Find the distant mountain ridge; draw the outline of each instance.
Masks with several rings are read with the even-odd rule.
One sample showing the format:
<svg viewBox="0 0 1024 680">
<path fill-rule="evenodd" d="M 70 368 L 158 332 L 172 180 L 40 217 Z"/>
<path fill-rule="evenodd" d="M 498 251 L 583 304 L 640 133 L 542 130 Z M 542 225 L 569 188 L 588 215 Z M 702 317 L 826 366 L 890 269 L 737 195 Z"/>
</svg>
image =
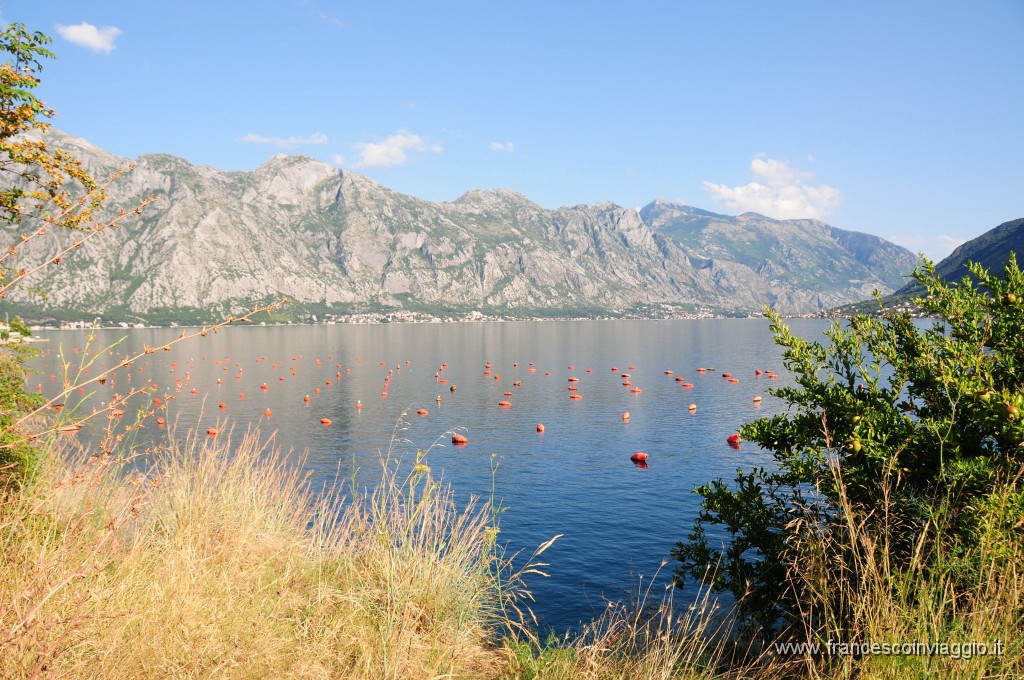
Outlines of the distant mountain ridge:
<svg viewBox="0 0 1024 680">
<path fill-rule="evenodd" d="M 960 282 L 966 275 L 973 279 L 967 268 L 968 262 L 975 262 L 991 272 L 1001 275 L 1011 252 L 1017 253 L 1019 266 L 1024 266 L 1024 218 L 1018 218 L 1004 223 L 959 246 L 948 256 L 935 265 L 936 275 L 948 282 Z M 893 293 L 882 298 L 882 307 L 886 309 L 896 308 L 910 310 L 916 307 L 911 300 L 925 293 L 924 287 L 912 280 Z M 872 299 L 838 307 L 832 313 L 839 316 L 848 316 L 859 313 L 874 314 L 880 310 L 878 302 Z"/>
<path fill-rule="evenodd" d="M 232 172 L 192 165 L 174 156 L 155 154 L 138 157 L 135 171 L 111 188 L 109 209 L 129 208 L 148 193 L 159 198 L 137 221 L 88 242 L 34 284 L 49 294 L 45 300 L 26 290 L 13 291 L 2 308 L 37 318 L 90 319 L 155 323 L 202 321 L 236 313 L 284 294 L 293 300 L 281 318 L 401 311 L 439 317 L 481 312 L 515 317 L 696 314 L 747 315 L 771 304 L 788 314 L 811 313 L 896 288 L 917 261 L 909 251 L 876 237 L 838 229 L 814 220 L 776 220 L 752 214 L 730 217 L 660 200 L 638 211 L 607 203 L 546 209 L 508 189 L 473 189 L 451 202 L 431 202 L 395 192 L 366 177 L 301 156 L 276 155 L 254 171 Z M 94 174 L 101 177 L 129 162 L 52 128 L 47 141 L 75 153 Z M 71 235 L 54 233 L 29 243 L 29 254 L 40 262 Z"/>
<path fill-rule="evenodd" d="M 859 294 L 858 290 L 869 296 L 875 288 L 897 289 L 905 283 L 905 277 L 918 263 L 918 258 L 906 249 L 872 235 L 840 229 L 816 220 L 777 220 L 753 213 L 745 213 L 736 217 L 722 215 L 681 204 L 664 201 L 655 201 L 639 211 L 644 222 L 670 237 L 690 253 L 712 259 L 728 260 L 747 268 L 752 275 L 767 279 L 779 287 L 794 290 L 815 290 L 839 296 Z"/>
<path fill-rule="evenodd" d="M 1006 222 L 962 244 L 936 265 L 936 274 L 946 281 L 958 281 L 969 274 L 966 266 L 968 262 L 974 262 L 994 273 L 1001 275 L 1011 252 L 1015 252 L 1018 257 L 1018 264 L 1024 267 L 1024 217 Z M 915 282 L 911 282 L 897 291 L 896 295 L 910 295 L 919 294 L 924 289 Z"/>
</svg>

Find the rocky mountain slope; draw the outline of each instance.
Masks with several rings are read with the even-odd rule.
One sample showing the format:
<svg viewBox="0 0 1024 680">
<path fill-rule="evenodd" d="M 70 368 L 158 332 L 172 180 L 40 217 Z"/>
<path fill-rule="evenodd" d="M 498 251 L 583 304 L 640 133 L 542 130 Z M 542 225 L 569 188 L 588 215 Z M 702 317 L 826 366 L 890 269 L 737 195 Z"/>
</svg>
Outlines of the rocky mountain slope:
<svg viewBox="0 0 1024 680">
<path fill-rule="evenodd" d="M 772 291 L 780 308 L 808 310 L 818 305 L 828 306 L 831 299 L 870 298 L 874 289 L 889 290 L 901 287 L 906 283 L 905 275 L 913 270 L 919 260 L 910 251 L 872 235 L 839 229 L 816 220 L 777 220 L 753 213 L 745 213 L 736 217 L 717 214 L 682 204 L 656 200 L 639 211 L 643 221 L 671 238 L 688 252 L 728 269 L 732 277 L 747 284 L 765 287 Z"/>
<path fill-rule="evenodd" d="M 25 289 L 10 294 L 3 308 L 38 318 L 91 319 L 97 315 L 109 321 L 186 322 L 219 318 L 285 294 L 293 300 L 283 314 L 291 318 L 404 309 L 434 315 L 462 314 L 473 310 L 513 316 L 710 313 L 747 315 L 770 303 L 786 313 L 812 312 L 868 296 L 873 288 L 891 291 L 916 261 L 908 251 L 872 236 L 839 230 L 811 220 L 777 221 L 749 214 L 733 218 L 659 201 L 639 211 L 605 203 L 547 210 L 510 190 L 474 190 L 451 202 L 437 203 L 399 194 L 367 178 L 305 157 L 277 155 L 252 172 L 227 172 L 193 165 L 170 155 L 145 155 L 136 160 L 137 168 L 111 189 L 110 209 L 129 208 L 141 197 L 152 193 L 159 199 L 137 220 L 93 239 L 33 283 L 48 294 L 45 298 Z M 129 162 L 53 129 L 49 142 L 74 152 L 99 177 Z M 30 256 L 42 260 L 73 235 L 52 234 L 31 243 Z"/>
</svg>

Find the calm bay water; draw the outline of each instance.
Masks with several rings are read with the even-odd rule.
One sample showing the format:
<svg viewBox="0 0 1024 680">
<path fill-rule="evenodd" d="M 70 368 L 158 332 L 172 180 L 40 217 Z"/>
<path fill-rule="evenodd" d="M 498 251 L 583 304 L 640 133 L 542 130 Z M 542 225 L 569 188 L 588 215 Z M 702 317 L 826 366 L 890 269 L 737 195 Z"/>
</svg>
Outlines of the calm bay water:
<svg viewBox="0 0 1024 680">
<path fill-rule="evenodd" d="M 785 408 L 765 389 L 790 384 L 765 319 L 736 320 L 543 322 L 237 327 L 151 355 L 134 365 L 128 381 L 124 368 L 92 398 L 101 400 L 148 382 L 166 390 L 190 373 L 189 385 L 170 406 L 168 421 L 182 428 L 259 424 L 263 433 L 276 432 L 278 443 L 304 457 L 317 486 L 358 468 L 357 480 L 368 485 L 379 475 L 378 455 L 390 447 L 410 461 L 420 449 L 436 474 L 442 471 L 461 501 L 493 494 L 503 507 L 500 538 L 524 557 L 556 534 L 564 534 L 544 556 L 551 578 L 528 581 L 537 601 L 534 610 L 546 625 L 561 631 L 593 618 L 606 604 L 652 578 L 676 541 L 685 537 L 700 507 L 692 488 L 716 477 L 731 477 L 736 468 L 770 464 L 769 454 L 746 442 L 735 451 L 725 441 L 743 423 Z M 77 363 L 87 335 L 85 331 L 40 332 L 48 340 L 28 388 L 56 393 L 60 350 Z M 89 367 L 92 375 L 145 345 L 160 346 L 181 334 L 173 329 L 99 330 L 94 348 L 121 342 Z M 793 320 L 795 333 L 818 339 L 827 325 L 821 320 Z M 649 467 L 640 469 L 628 460 L 636 450 L 649 453 Z M 452 446 L 449 432 L 457 429 L 469 438 L 467 446 Z M 781 373 L 777 381 L 754 375 L 757 368 Z M 622 386 L 624 372 L 641 392 Z M 568 386 L 576 386 L 581 399 L 572 401 Z M 675 377 L 682 376 L 694 386 L 684 389 Z M 154 426 L 144 436 L 162 436 Z M 660 574 L 667 582 L 672 562 Z M 721 378 L 730 371 L 738 384 Z"/>
</svg>

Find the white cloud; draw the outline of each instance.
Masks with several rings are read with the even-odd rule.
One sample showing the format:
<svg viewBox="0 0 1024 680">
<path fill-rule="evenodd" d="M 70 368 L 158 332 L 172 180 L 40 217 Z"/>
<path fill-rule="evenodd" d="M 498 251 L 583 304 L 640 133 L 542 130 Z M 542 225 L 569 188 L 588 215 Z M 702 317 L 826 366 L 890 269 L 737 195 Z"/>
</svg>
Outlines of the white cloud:
<svg viewBox="0 0 1024 680">
<path fill-rule="evenodd" d="M 511 142 L 490 142 L 490 148 L 495 151 L 511 153 L 514 152 L 514 144 Z"/>
<path fill-rule="evenodd" d="M 57 24 L 56 29 L 62 37 L 72 43 L 89 49 L 97 53 L 110 54 L 115 48 L 114 40 L 123 32 L 119 28 L 111 26 L 100 28 L 86 22 L 75 25 L 67 25 Z"/>
<path fill-rule="evenodd" d="M 331 159 L 334 164 L 340 166 L 345 164 L 345 159 L 343 155 L 338 153 L 334 153 L 336 154 L 332 154 Z"/>
<path fill-rule="evenodd" d="M 299 4 L 305 6 L 308 11 L 318 20 L 339 29 L 345 28 L 345 23 L 333 13 L 323 10 L 318 3 L 307 0 L 300 0 Z"/>
<path fill-rule="evenodd" d="M 964 243 L 964 239 L 957 238 L 946 235 L 938 235 L 934 236 L 915 233 L 891 235 L 889 240 L 910 250 L 916 254 L 923 252 L 926 257 L 937 262 L 949 255 L 955 248 Z"/>
<path fill-rule="evenodd" d="M 704 186 L 715 201 L 726 209 L 741 212 L 755 212 L 779 219 L 807 218 L 822 219 L 842 205 L 842 193 L 839 189 L 823 184 L 812 185 L 807 182 L 814 178 L 814 174 L 791 167 L 786 162 L 765 158 L 755 157 L 751 163 L 751 170 L 756 179 L 750 183 L 736 188 L 705 181 Z"/>
<path fill-rule="evenodd" d="M 269 137 L 250 133 L 245 135 L 241 140 L 245 142 L 259 144 L 269 144 L 284 149 L 292 149 L 298 146 L 315 145 L 323 145 L 328 143 L 328 137 L 321 133 L 317 132 L 304 137 L 298 136 L 293 136 L 285 138 L 277 137 Z"/>
<path fill-rule="evenodd" d="M 418 135 L 403 130 L 387 137 L 383 141 L 374 143 L 358 143 L 354 145 L 360 152 L 360 157 L 354 167 L 361 168 L 383 168 L 398 165 L 404 165 L 408 159 L 408 152 L 413 151 L 439 153 L 444 149 L 440 143 L 429 142 Z"/>
</svg>

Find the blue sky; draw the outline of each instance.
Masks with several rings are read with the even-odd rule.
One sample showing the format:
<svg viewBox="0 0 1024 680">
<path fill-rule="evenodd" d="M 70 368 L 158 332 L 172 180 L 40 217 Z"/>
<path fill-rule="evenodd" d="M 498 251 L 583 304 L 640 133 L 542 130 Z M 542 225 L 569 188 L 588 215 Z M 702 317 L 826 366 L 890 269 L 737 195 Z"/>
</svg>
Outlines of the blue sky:
<svg viewBox="0 0 1024 680">
<path fill-rule="evenodd" d="M 59 113 L 55 125 L 124 157 L 159 151 L 225 169 L 254 169 L 274 153 L 302 153 L 369 176 L 393 189 L 431 200 L 453 200 L 470 188 L 508 187 L 549 208 L 608 200 L 634 208 L 660 197 L 730 214 L 751 210 L 777 217 L 816 217 L 840 227 L 873 233 L 936 257 L 1002 222 L 1024 216 L 1024 7 L 1020 0 L 831 3 L 827 2 L 530 2 L 343 3 L 314 0 L 231 2 L 26 2 L 0 4 L 0 18 L 51 34 L 57 59 L 46 63 L 39 94 Z"/>
</svg>

